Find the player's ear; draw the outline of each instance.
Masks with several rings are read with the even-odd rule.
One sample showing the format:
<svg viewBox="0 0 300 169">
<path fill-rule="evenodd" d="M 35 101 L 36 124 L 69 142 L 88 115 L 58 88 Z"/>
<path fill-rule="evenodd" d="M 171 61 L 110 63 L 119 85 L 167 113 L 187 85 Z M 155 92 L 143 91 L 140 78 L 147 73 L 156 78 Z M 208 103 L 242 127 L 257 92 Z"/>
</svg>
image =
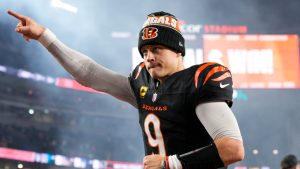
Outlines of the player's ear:
<svg viewBox="0 0 300 169">
<path fill-rule="evenodd" d="M 180 53 L 177 53 L 177 57 L 182 57 L 182 53 L 178 52 Z"/>
</svg>

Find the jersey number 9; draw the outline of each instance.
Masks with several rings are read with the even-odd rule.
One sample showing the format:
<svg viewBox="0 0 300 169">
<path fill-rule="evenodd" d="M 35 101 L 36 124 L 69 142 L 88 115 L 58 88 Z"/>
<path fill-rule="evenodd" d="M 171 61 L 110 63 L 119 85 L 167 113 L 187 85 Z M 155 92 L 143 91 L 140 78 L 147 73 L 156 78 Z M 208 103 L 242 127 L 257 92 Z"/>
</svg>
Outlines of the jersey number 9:
<svg viewBox="0 0 300 169">
<path fill-rule="evenodd" d="M 157 147 L 158 147 L 158 150 L 159 154 L 164 156 L 166 155 L 164 142 L 162 133 L 160 127 L 160 121 L 158 117 L 154 114 L 153 113 L 149 113 L 146 117 L 144 123 L 144 129 L 146 134 L 148 138 L 148 142 L 150 146 L 154 148 Z M 150 128 L 150 124 L 152 124 L 154 133 L 151 133 Z"/>
</svg>

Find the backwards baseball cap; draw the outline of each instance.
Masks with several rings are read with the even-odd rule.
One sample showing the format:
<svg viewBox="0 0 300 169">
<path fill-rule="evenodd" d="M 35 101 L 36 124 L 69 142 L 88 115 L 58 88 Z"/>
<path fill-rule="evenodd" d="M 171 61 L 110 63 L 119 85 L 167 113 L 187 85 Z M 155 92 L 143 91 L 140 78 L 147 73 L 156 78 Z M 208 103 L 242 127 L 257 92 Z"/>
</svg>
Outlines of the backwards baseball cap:
<svg viewBox="0 0 300 169">
<path fill-rule="evenodd" d="M 180 30 L 177 18 L 173 15 L 172 14 L 161 11 L 162 12 L 155 12 L 148 15 L 146 20 L 139 34 L 139 37 L 138 48 L 141 55 L 143 58 L 143 55 L 141 51 L 141 48 L 145 45 L 153 45 L 157 44 L 165 46 L 170 49 L 176 51 L 174 52 L 182 53 L 182 56 L 186 55 L 185 54 L 185 42 Z"/>
</svg>

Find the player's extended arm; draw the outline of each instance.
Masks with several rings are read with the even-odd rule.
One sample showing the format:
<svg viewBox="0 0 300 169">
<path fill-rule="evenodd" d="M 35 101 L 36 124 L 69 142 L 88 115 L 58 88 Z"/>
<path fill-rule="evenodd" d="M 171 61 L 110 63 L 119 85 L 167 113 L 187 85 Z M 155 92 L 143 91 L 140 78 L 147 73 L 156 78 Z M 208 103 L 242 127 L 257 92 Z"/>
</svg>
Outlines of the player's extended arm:
<svg viewBox="0 0 300 169">
<path fill-rule="evenodd" d="M 8 11 L 9 14 L 21 21 L 16 27 L 16 31 L 22 35 L 24 39 L 28 41 L 31 39 L 39 40 L 48 50 L 59 62 L 78 82 L 85 86 L 93 88 L 93 89 L 105 92 L 119 99 L 127 102 L 137 108 L 137 104 L 133 92 L 130 86 L 128 78 L 103 67 L 91 59 L 87 56 L 72 49 L 68 47 L 58 40 L 53 33 L 49 30 L 38 24 L 30 18 L 14 12 L 12 11 Z"/>
</svg>

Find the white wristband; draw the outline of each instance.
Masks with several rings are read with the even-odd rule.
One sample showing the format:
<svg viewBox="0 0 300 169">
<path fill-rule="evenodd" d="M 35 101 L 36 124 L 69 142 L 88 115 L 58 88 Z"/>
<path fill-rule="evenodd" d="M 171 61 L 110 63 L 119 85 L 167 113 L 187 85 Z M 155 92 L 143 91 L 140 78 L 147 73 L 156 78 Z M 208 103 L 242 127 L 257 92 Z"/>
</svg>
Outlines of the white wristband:
<svg viewBox="0 0 300 169">
<path fill-rule="evenodd" d="M 45 30 L 42 34 L 38 39 L 38 40 L 43 46 L 47 48 L 48 46 L 56 40 L 56 35 L 55 37 L 54 33 L 52 33 L 49 29 L 45 29 Z"/>
<path fill-rule="evenodd" d="M 169 168 L 172 169 L 182 169 L 182 165 L 180 161 L 179 160 L 176 155 L 170 155 L 169 157 L 168 155 L 169 164 Z"/>
</svg>

